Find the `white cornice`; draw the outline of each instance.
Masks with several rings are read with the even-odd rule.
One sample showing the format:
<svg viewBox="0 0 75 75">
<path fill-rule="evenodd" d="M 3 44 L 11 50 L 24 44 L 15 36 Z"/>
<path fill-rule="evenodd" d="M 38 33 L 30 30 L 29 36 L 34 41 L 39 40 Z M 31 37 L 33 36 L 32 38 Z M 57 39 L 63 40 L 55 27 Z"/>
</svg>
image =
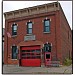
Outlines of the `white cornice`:
<svg viewBox="0 0 75 75">
<path fill-rule="evenodd" d="M 26 16 L 37 14 L 48 12 L 59 10 L 59 6 L 57 6 L 58 4 L 58 2 L 53 2 L 55 3 L 50 3 L 42 5 L 31 7 L 23 9 L 21 9 L 17 10 L 4 13 L 5 19 L 9 19 L 21 17 Z"/>
</svg>

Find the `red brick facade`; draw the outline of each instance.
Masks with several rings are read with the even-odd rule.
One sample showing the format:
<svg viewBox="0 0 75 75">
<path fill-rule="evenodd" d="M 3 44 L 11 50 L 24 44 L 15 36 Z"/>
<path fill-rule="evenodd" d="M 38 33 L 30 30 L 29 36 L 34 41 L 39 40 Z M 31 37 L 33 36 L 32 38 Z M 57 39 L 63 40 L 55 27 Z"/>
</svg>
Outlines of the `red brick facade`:
<svg viewBox="0 0 75 75">
<path fill-rule="evenodd" d="M 26 23 L 30 21 L 29 20 L 33 23 L 33 35 L 37 36 L 36 37 L 36 41 L 41 41 L 43 44 L 47 42 L 52 43 L 51 59 L 53 60 L 57 60 L 57 59 L 61 61 L 62 64 L 65 58 L 73 57 L 72 56 L 72 34 L 71 30 L 62 10 L 61 8 L 60 10 L 52 11 L 43 13 L 39 13 L 38 15 L 36 14 L 23 17 L 14 18 L 8 19 L 5 20 L 5 41 L 4 45 L 5 43 L 4 48 L 4 63 L 7 64 L 17 64 L 19 63 L 17 58 L 17 60 L 15 60 L 11 59 L 12 51 L 11 46 L 15 44 L 17 46 L 20 42 L 24 41 L 24 36 L 28 35 L 27 34 L 27 30 Z M 18 26 L 17 36 L 9 38 L 8 36 L 7 38 L 7 32 L 9 32 L 12 36 L 12 28 L 11 26 L 14 22 L 19 25 Z M 43 20 L 47 18 L 50 19 L 50 33 L 44 33 L 43 31 L 44 29 L 43 24 Z"/>
</svg>

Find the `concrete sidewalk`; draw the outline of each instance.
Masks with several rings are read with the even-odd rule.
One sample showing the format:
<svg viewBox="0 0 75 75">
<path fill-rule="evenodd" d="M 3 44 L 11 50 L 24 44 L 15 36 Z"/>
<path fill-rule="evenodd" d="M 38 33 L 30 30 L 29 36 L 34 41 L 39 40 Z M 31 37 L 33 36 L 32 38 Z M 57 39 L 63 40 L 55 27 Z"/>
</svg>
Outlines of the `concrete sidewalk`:
<svg viewBox="0 0 75 75">
<path fill-rule="evenodd" d="M 20 67 L 17 65 L 3 65 L 3 74 L 14 74 L 14 73 L 18 74 L 16 73 L 21 74 L 72 74 L 72 65 L 68 66 L 56 67 Z"/>
</svg>

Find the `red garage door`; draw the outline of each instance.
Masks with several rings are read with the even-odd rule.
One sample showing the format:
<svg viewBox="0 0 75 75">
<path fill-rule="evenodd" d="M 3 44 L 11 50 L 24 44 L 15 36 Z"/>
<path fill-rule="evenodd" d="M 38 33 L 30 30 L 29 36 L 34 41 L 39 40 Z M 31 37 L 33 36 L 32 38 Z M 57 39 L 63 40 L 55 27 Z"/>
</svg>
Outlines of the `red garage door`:
<svg viewBox="0 0 75 75">
<path fill-rule="evenodd" d="M 30 46 L 26 47 L 21 47 L 21 66 L 41 66 L 41 53 L 40 46 Z"/>
</svg>

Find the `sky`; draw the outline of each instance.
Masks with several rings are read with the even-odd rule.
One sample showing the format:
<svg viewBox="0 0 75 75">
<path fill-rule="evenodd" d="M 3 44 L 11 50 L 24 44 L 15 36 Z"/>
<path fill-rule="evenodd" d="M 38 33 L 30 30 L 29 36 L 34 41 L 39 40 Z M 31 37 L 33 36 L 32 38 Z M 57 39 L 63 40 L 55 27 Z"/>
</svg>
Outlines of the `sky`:
<svg viewBox="0 0 75 75">
<path fill-rule="evenodd" d="M 56 2 L 54 1 L 3 1 L 3 13 L 6 12 L 12 11 L 25 8 L 34 6 L 41 5 L 47 3 Z M 59 1 L 61 5 L 66 17 L 71 28 L 72 30 L 72 1 Z M 5 27 L 5 19 L 3 15 L 3 27 Z"/>
</svg>

